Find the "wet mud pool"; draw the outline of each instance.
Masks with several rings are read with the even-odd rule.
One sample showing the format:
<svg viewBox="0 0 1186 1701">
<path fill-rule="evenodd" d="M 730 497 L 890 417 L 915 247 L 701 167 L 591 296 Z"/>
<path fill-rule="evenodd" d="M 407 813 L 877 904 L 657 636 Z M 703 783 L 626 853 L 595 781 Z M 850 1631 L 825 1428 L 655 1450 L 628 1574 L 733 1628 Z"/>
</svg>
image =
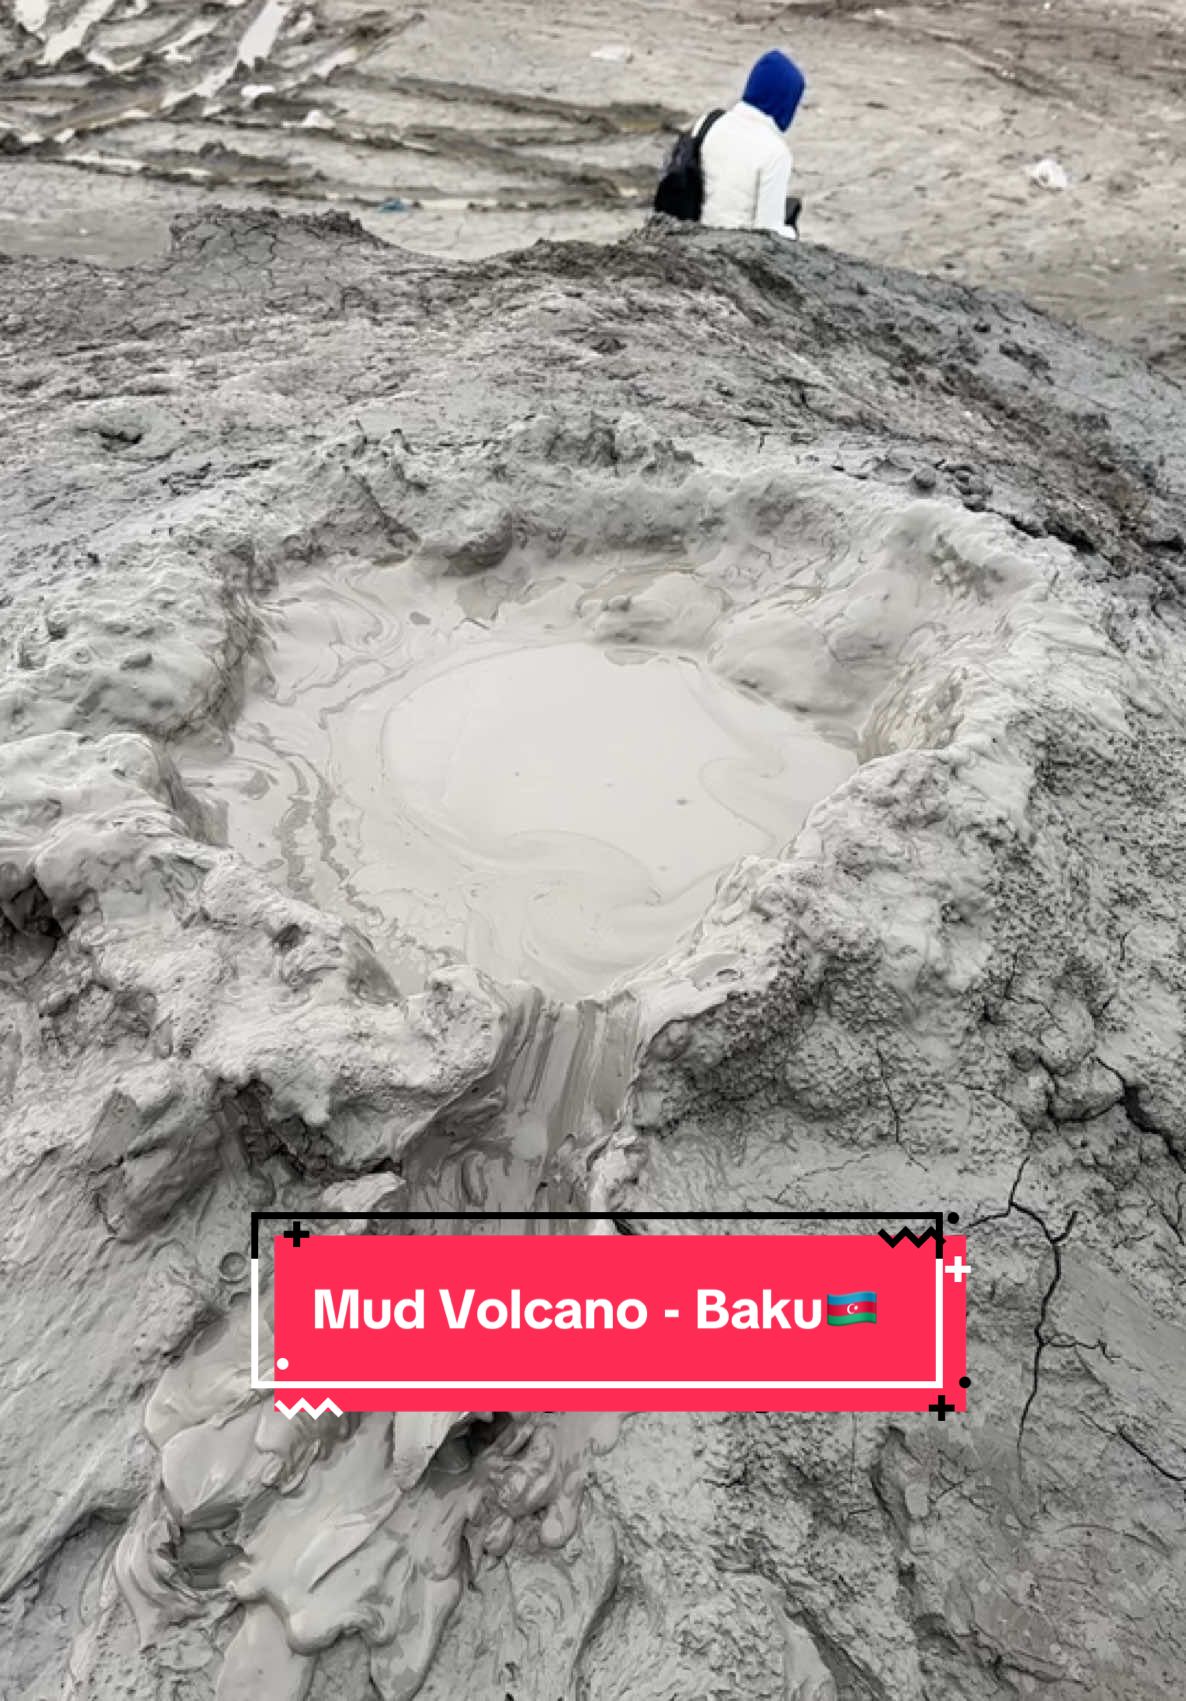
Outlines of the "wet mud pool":
<svg viewBox="0 0 1186 1701">
<path fill-rule="evenodd" d="M 693 574 L 660 569 L 583 574 L 587 587 L 551 567 L 534 583 L 426 577 L 405 564 L 300 582 L 265 614 L 270 634 L 261 677 L 245 699 L 222 752 L 178 754 L 182 776 L 201 800 L 218 804 L 230 846 L 295 894 L 359 925 L 406 992 L 420 988 L 427 968 L 463 958 L 500 980 L 527 980 L 551 996 L 570 999 L 606 991 L 674 946 L 704 911 L 717 879 L 743 854 L 775 854 L 795 833 L 814 801 L 834 789 L 857 765 L 852 750 L 817 734 L 809 721 L 712 672 L 713 610 Z M 654 606 L 669 606 L 700 627 L 698 648 L 652 649 L 635 636 Z"/>
</svg>

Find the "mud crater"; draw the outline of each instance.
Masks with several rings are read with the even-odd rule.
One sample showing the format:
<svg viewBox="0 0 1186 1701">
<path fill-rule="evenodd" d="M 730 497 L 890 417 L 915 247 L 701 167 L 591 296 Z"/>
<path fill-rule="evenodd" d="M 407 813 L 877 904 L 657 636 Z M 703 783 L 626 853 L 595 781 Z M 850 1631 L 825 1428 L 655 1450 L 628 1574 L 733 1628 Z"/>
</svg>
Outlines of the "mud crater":
<svg viewBox="0 0 1186 1701">
<path fill-rule="evenodd" d="M 294 893 L 357 924 L 374 941 L 403 991 L 416 990 L 433 967 L 464 959 L 501 981 L 523 979 L 562 999 L 603 993 L 667 952 L 696 924 L 722 874 L 744 855 L 775 853 L 794 836 L 813 804 L 854 771 L 857 758 L 844 739 L 714 671 L 709 652 L 727 601 L 687 572 L 649 565 L 516 568 L 474 579 L 427 576 L 409 563 L 345 567 L 292 583 L 265 612 L 269 638 L 238 720 L 224 742 L 194 746 L 181 757 L 187 782 L 215 807 L 229 845 Z"/>
</svg>

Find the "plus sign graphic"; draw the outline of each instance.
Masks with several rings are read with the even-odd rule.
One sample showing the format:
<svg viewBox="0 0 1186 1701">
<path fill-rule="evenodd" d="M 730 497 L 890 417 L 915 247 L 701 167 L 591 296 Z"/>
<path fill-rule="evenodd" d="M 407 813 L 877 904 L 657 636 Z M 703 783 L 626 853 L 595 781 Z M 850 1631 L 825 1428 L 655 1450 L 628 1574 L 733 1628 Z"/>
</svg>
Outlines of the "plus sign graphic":
<svg viewBox="0 0 1186 1701">
<path fill-rule="evenodd" d="M 931 1404 L 926 1408 L 930 1412 L 934 1412 L 940 1422 L 945 1422 L 948 1413 L 955 1412 L 957 1408 L 953 1403 L 948 1401 L 945 1392 L 941 1391 L 936 1402 Z M 961 1389 L 966 1390 L 971 1386 L 971 1376 L 965 1375 L 959 1379 L 959 1385 Z"/>
<path fill-rule="evenodd" d="M 289 1240 L 295 1249 L 299 1249 L 302 1240 L 310 1237 L 309 1231 L 303 1230 L 298 1220 L 292 1223 L 292 1227 L 284 1232 L 283 1237 Z"/>
<path fill-rule="evenodd" d="M 964 1261 L 962 1255 L 957 1254 L 952 1263 L 944 1266 L 945 1273 L 950 1274 L 957 1283 L 962 1285 L 964 1276 L 970 1274 L 971 1266 Z"/>
</svg>

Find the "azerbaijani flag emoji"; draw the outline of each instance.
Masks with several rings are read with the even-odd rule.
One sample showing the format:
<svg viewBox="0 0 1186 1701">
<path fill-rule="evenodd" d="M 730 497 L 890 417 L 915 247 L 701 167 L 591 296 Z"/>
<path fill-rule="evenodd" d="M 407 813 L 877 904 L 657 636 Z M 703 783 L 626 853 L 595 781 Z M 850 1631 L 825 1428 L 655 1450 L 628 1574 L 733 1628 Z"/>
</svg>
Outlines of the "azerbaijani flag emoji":
<svg viewBox="0 0 1186 1701">
<path fill-rule="evenodd" d="M 877 1296 L 875 1291 L 859 1291 L 838 1295 L 827 1294 L 827 1325 L 842 1326 L 859 1323 L 877 1323 Z"/>
</svg>

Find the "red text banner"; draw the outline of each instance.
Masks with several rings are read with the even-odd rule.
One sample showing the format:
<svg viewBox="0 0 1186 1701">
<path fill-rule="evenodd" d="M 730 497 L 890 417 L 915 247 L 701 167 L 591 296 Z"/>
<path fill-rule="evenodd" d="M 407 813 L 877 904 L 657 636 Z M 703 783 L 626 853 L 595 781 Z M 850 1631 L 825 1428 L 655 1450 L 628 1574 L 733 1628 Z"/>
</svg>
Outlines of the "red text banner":
<svg viewBox="0 0 1186 1701">
<path fill-rule="evenodd" d="M 256 1366 L 261 1386 L 273 1387 L 280 1407 L 332 1405 L 341 1410 L 937 1410 L 940 1417 L 964 1409 L 966 1241 L 960 1236 L 914 1238 L 867 1233 L 328 1235 L 305 1231 L 274 1239 L 274 1362 Z"/>
</svg>

